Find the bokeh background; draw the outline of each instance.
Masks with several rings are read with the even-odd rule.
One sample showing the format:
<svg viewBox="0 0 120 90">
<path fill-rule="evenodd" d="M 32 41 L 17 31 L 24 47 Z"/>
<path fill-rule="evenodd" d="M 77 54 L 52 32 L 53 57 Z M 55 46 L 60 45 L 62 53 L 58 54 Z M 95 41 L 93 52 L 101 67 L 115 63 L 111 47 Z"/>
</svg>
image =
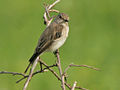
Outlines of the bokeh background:
<svg viewBox="0 0 120 90">
<path fill-rule="evenodd" d="M 60 48 L 61 62 L 64 70 L 70 63 L 79 64 L 77 65 L 85 64 L 97 67 L 101 69 L 101 71 L 95 71 L 90 69 L 84 68 L 71 68 L 68 72 L 69 77 L 68 78 L 68 83 L 72 84 L 75 80 L 79 83 L 77 85 L 87 88 L 91 90 L 120 90 L 120 0 L 61 0 L 60 4 L 57 4 L 55 8 L 62 12 L 67 13 L 70 17 L 70 23 L 69 21 L 70 28 L 69 37 L 63 47 Z M 0 0 L 0 71 L 7 70 L 5 71 L 23 72 L 28 64 L 28 60 L 31 56 L 37 43 L 38 39 L 45 28 L 45 26 L 43 23 L 43 15 L 44 11 L 43 4 L 44 2 L 51 3 L 55 0 Z M 39 74 L 32 78 L 27 90 L 61 90 L 60 86 L 60 82 L 51 74 L 51 71 L 46 73 Z M 22 90 L 23 85 L 25 80 L 16 85 L 15 81 L 21 78 L 20 76 L 4 75 L 0 75 L 0 90 Z M 46 53 L 40 57 L 44 60 L 44 61 L 50 65 L 54 64 L 56 59 L 52 53 Z M 40 68 L 37 66 L 37 70 Z"/>
</svg>

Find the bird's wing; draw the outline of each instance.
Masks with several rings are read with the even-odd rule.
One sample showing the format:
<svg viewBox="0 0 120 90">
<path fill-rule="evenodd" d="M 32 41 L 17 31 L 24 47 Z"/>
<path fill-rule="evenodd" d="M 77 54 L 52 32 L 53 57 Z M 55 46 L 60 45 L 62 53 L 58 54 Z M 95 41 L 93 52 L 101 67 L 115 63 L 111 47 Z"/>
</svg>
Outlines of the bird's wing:
<svg viewBox="0 0 120 90">
<path fill-rule="evenodd" d="M 39 53 L 40 54 L 48 48 L 54 41 L 55 40 L 61 37 L 63 28 L 63 26 L 55 23 L 53 23 L 49 26 L 48 26 L 42 34 L 38 42 L 38 44 L 35 50 L 35 53 Z"/>
</svg>

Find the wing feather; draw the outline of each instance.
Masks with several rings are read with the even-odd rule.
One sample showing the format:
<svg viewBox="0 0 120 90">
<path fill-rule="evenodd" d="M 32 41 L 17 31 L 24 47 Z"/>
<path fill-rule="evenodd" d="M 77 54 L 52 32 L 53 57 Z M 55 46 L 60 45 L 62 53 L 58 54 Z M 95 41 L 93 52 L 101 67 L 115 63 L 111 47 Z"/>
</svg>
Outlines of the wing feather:
<svg viewBox="0 0 120 90">
<path fill-rule="evenodd" d="M 47 27 L 43 33 L 42 34 L 38 42 L 38 44 L 35 50 L 35 53 L 39 53 L 40 54 L 46 50 L 54 41 L 55 40 L 61 37 L 62 35 L 63 26 L 55 23 L 51 23 L 51 25 Z"/>
</svg>

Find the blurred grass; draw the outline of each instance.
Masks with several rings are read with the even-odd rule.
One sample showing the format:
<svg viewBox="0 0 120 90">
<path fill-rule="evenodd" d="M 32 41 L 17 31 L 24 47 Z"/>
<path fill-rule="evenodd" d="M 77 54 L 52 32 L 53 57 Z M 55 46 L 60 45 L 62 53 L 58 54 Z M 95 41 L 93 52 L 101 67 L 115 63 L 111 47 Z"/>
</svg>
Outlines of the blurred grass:
<svg viewBox="0 0 120 90">
<path fill-rule="evenodd" d="M 71 68 L 68 72 L 69 75 L 68 82 L 72 84 L 76 80 L 78 81 L 78 85 L 82 86 L 91 90 L 120 90 L 120 77 L 119 79 L 120 73 L 120 43 L 120 0 L 99 0 L 101 1 L 96 0 L 62 0 L 55 8 L 63 12 L 67 13 L 70 17 L 70 31 L 68 40 L 60 50 L 61 60 L 64 69 L 69 63 L 92 65 L 101 69 L 100 72 L 83 68 L 79 69 Z M 32 54 L 37 43 L 37 41 L 40 35 L 45 28 L 45 25 L 43 25 L 43 12 L 44 14 L 43 2 L 51 3 L 52 0 L 14 0 L 1 0 L 0 3 L 0 63 L 0 71 L 4 70 L 20 72 L 23 72 L 26 67 L 28 63 L 28 60 Z M 49 72 L 40 75 L 36 75 L 32 80 L 29 85 L 28 90 L 61 90 L 60 84 L 56 78 Z M 0 90 L 20 90 L 23 86 L 24 81 L 20 82 L 19 84 L 15 84 L 15 81 L 21 77 L 15 76 L 15 77 L 8 75 L 0 75 Z M 47 63 L 51 64 L 55 62 L 55 56 L 50 53 L 45 53 L 42 57 Z"/>
</svg>

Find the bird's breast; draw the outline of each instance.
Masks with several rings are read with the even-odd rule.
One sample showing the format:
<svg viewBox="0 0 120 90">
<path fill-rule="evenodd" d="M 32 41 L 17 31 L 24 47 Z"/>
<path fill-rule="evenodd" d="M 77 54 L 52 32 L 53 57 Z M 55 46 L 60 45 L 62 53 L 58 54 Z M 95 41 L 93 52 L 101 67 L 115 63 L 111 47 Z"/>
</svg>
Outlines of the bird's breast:
<svg viewBox="0 0 120 90">
<path fill-rule="evenodd" d="M 68 36 L 69 28 L 69 26 L 65 24 L 63 24 L 64 28 L 63 28 L 61 37 L 55 40 L 49 48 L 49 51 L 54 51 L 61 47 L 65 42 Z"/>
</svg>

